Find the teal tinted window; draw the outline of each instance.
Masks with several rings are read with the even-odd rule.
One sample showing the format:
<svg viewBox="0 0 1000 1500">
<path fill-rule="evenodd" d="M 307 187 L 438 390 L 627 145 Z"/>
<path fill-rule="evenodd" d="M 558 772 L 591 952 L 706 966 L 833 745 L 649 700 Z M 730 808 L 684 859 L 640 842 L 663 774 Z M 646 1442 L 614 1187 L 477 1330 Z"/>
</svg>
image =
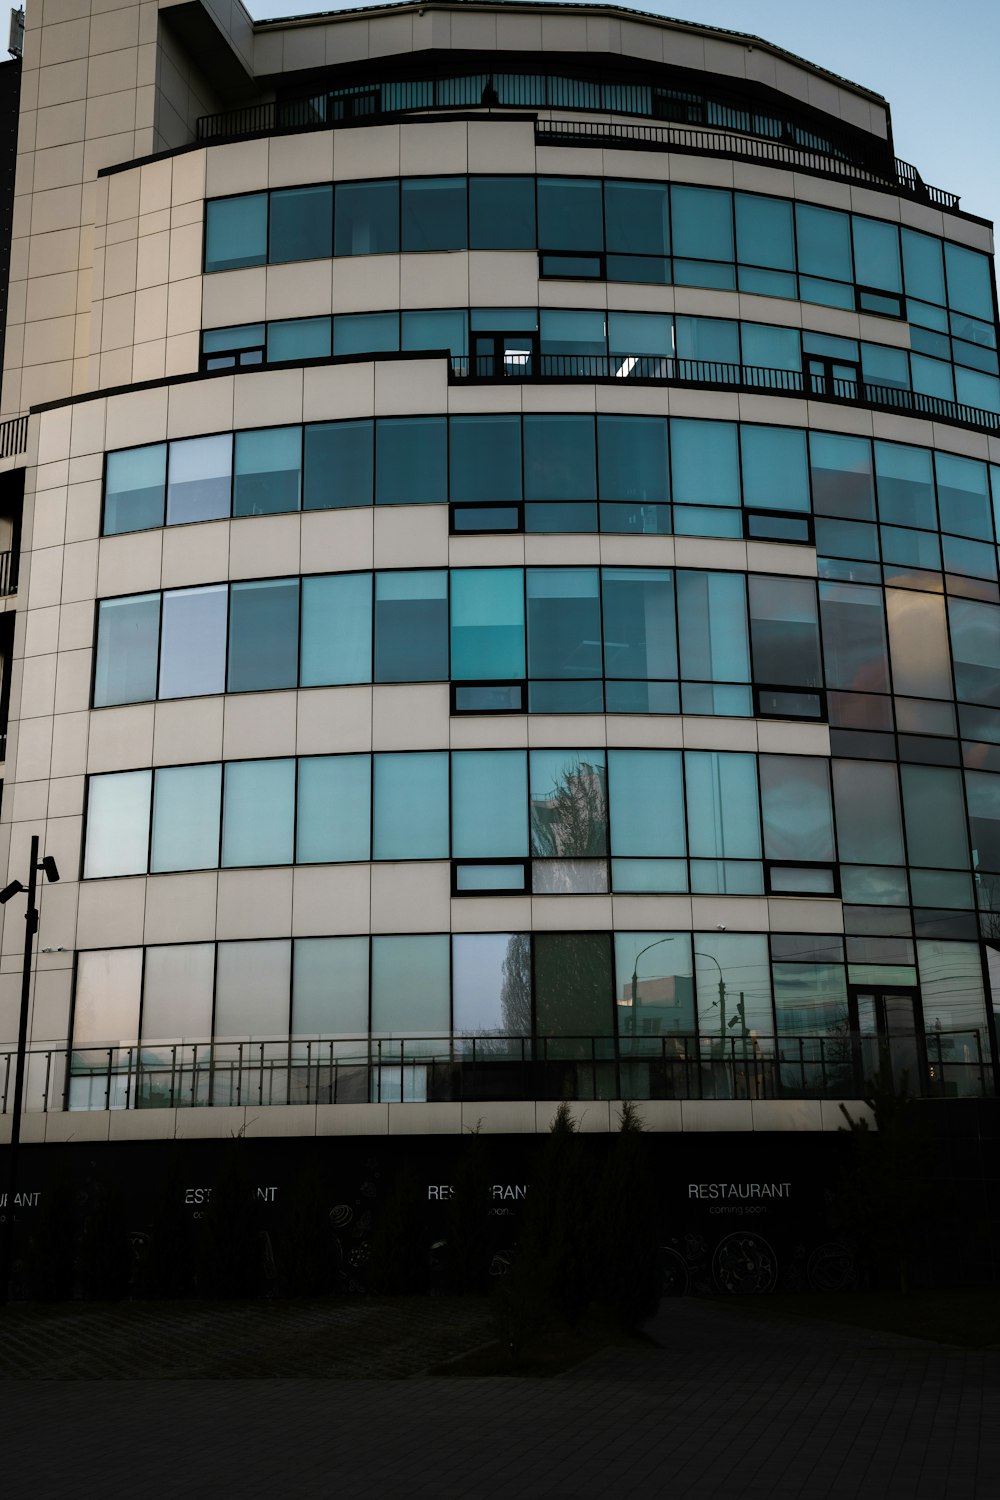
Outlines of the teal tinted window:
<svg viewBox="0 0 1000 1500">
<path fill-rule="evenodd" d="M 402 179 L 402 220 L 401 247 L 404 252 L 443 251 L 468 248 L 466 178 L 427 177 Z"/>
<path fill-rule="evenodd" d="M 257 866 L 287 864 L 293 863 L 294 844 L 295 761 L 290 759 L 232 762 L 225 766 L 222 862 L 224 867 Z"/>
<path fill-rule="evenodd" d="M 404 1036 L 448 1033 L 450 1021 L 450 941 L 447 934 L 379 936 L 372 939 L 371 974 L 371 1031 L 376 1034 Z"/>
<path fill-rule="evenodd" d="M 970 771 L 965 773 L 967 799 L 972 838 L 974 868 L 979 871 L 1000 872 L 1000 777 L 987 773 Z"/>
<path fill-rule="evenodd" d="M 368 1031 L 369 994 L 369 939 L 358 937 L 296 939 L 294 943 L 291 1030 L 292 1037 L 334 1034 L 350 1038 L 365 1037 Z"/>
<path fill-rule="evenodd" d="M 899 238 L 897 225 L 854 215 L 852 221 L 855 268 L 855 280 L 862 285 L 897 292 L 902 290 Z"/>
<path fill-rule="evenodd" d="M 813 508 L 817 515 L 835 516 L 853 520 L 871 521 L 875 519 L 875 498 L 872 465 L 872 446 L 868 439 L 816 432 L 809 434 L 810 461 Z"/>
<path fill-rule="evenodd" d="M 986 463 L 950 454 L 938 452 L 934 454 L 941 530 L 959 535 L 993 541 L 992 513 Z"/>
<path fill-rule="evenodd" d="M 331 319 L 327 317 L 297 319 L 271 322 L 267 325 L 266 356 L 268 362 L 299 361 L 329 357 L 331 353 Z"/>
<path fill-rule="evenodd" d="M 334 253 L 338 256 L 390 253 L 399 251 L 399 184 L 397 180 L 340 184 L 336 185 Z"/>
<path fill-rule="evenodd" d="M 805 431 L 796 428 L 764 427 L 743 424 L 741 434 L 744 502 L 747 506 L 807 513 L 811 508 Z"/>
<path fill-rule="evenodd" d="M 451 498 L 453 502 L 519 501 L 522 494 L 521 420 L 518 415 L 480 416 L 460 415 L 450 418 L 450 458 Z"/>
<path fill-rule="evenodd" d="M 684 755 L 690 854 L 693 858 L 716 859 L 758 859 L 762 856 L 758 809 L 756 756 L 749 754 L 702 751 L 687 751 Z"/>
<path fill-rule="evenodd" d="M 795 207 L 799 271 L 810 276 L 849 282 L 854 280 L 851 250 L 850 218 L 848 214 L 798 202 Z"/>
<path fill-rule="evenodd" d="M 296 863 L 320 863 L 350 861 L 366 861 L 370 858 L 371 776 L 371 757 L 367 754 L 318 757 L 302 757 L 298 763 Z"/>
<path fill-rule="evenodd" d="M 164 500 L 167 452 L 165 443 L 107 453 L 103 530 L 105 536 L 162 526 L 164 522 Z"/>
<path fill-rule="evenodd" d="M 300 502 L 302 432 L 300 426 L 290 426 L 236 432 L 235 442 L 233 516 L 261 515 L 298 510 Z"/>
<path fill-rule="evenodd" d="M 910 384 L 910 370 L 906 351 L 885 346 L 861 343 L 861 359 L 863 379 L 870 384 L 899 389 L 908 389 Z"/>
<path fill-rule="evenodd" d="M 455 358 L 468 354 L 468 312 L 464 309 L 405 310 L 401 315 L 401 348 L 406 351 L 415 350 L 446 350 Z"/>
<path fill-rule="evenodd" d="M 376 423 L 375 458 L 375 500 L 380 504 L 447 503 L 447 423 L 444 417 L 410 417 L 406 418 L 380 418 Z"/>
<path fill-rule="evenodd" d="M 604 183 L 606 239 L 608 252 L 649 256 L 667 256 L 670 252 L 669 211 L 668 187 L 663 184 L 608 180 Z"/>
<path fill-rule="evenodd" d="M 620 1039 L 668 1034 L 693 1036 L 696 1032 L 690 934 L 684 933 L 670 936 L 659 931 L 615 933 L 616 998 L 618 1005 L 618 1027 Z"/>
<path fill-rule="evenodd" d="M 790 271 L 795 269 L 795 255 L 792 204 L 784 200 L 736 192 L 734 196 L 736 231 L 736 260 L 748 265 Z"/>
<path fill-rule="evenodd" d="M 734 258 L 732 194 L 724 190 L 673 185 L 671 191 L 673 246 L 675 255 L 692 259 L 731 262 Z"/>
<path fill-rule="evenodd" d="M 333 188 L 329 184 L 271 191 L 270 200 L 269 247 L 268 259 L 272 263 L 330 257 L 332 251 Z"/>
<path fill-rule="evenodd" d="M 152 772 L 143 770 L 90 777 L 88 792 L 86 848 L 84 862 L 84 879 L 146 873 L 147 869 Z"/>
<path fill-rule="evenodd" d="M 733 320 L 680 316 L 675 319 L 676 343 L 676 352 L 679 359 L 688 360 L 714 362 L 738 366 L 740 362 L 740 324 Z M 735 378 L 736 371 L 729 373 L 729 378 Z"/>
<path fill-rule="evenodd" d="M 381 352 L 392 352 L 399 349 L 399 315 L 396 311 L 379 313 L 341 314 L 333 318 L 333 354 L 338 357 Z"/>
<path fill-rule="evenodd" d="M 949 305 L 954 310 L 991 322 L 995 318 L 991 281 L 989 256 L 945 241 L 944 249 Z"/>
<path fill-rule="evenodd" d="M 889 691 L 887 638 L 882 590 L 851 584 L 820 581 L 819 588 L 826 679 L 827 687 L 884 694 Z"/>
<path fill-rule="evenodd" d="M 229 657 L 227 690 L 231 692 L 263 690 L 296 686 L 298 671 L 299 579 L 278 579 L 231 584 L 230 601 Z"/>
<path fill-rule="evenodd" d="M 618 857 L 647 858 L 683 857 L 686 852 L 683 777 L 680 751 L 664 750 L 608 750 L 608 774 L 611 854 Z"/>
<path fill-rule="evenodd" d="M 301 587 L 302 611 L 300 683 L 303 687 L 371 682 L 372 678 L 372 574 L 365 572 L 349 574 L 304 577 Z"/>
<path fill-rule="evenodd" d="M 167 524 L 172 525 L 229 517 L 231 497 L 233 438 L 231 432 L 212 436 L 175 441 L 170 444 L 167 498 Z"/>
<path fill-rule="evenodd" d="M 451 770 L 452 856 L 459 859 L 495 859 L 525 857 L 528 852 L 528 823 L 527 756 L 522 750 L 453 752 Z"/>
<path fill-rule="evenodd" d="M 597 420 L 599 493 L 602 500 L 632 501 L 641 504 L 654 504 L 669 500 L 667 425 L 665 418 L 623 416 L 599 414 Z"/>
<path fill-rule="evenodd" d="M 544 309 L 540 309 L 541 354 L 582 356 L 604 354 L 607 347 L 604 312 L 582 309 Z"/>
<path fill-rule="evenodd" d="M 571 568 L 549 569 L 534 568 L 527 571 L 528 629 L 528 676 L 544 679 L 600 678 L 602 674 L 600 604 L 597 568 Z"/>
<path fill-rule="evenodd" d="M 538 241 L 540 249 L 552 251 L 600 251 L 604 244 L 601 181 L 593 179 L 551 178 L 539 177 L 537 186 L 538 196 Z"/>
<path fill-rule="evenodd" d="M 604 630 L 605 674 L 608 678 L 650 680 L 677 678 L 677 661 L 673 571 L 665 569 L 622 569 L 604 568 L 602 579 Z"/>
<path fill-rule="evenodd" d="M 557 500 L 596 499 L 595 425 L 591 415 L 524 415 L 523 422 L 524 450 L 524 495 L 526 500 Z"/>
<path fill-rule="evenodd" d="M 451 677 L 455 680 L 490 680 L 525 677 L 524 577 L 522 569 L 455 569 L 451 576 Z"/>
<path fill-rule="evenodd" d="M 760 324 L 744 323 L 741 328 L 742 362 L 745 366 L 768 369 L 799 371 L 802 365 L 800 335 L 798 330 Z"/>
<path fill-rule="evenodd" d="M 472 176 L 469 182 L 469 214 L 470 248 L 493 250 L 534 250 L 536 246 L 535 211 L 535 185 L 532 177 Z"/>
<path fill-rule="evenodd" d="M 375 680 L 381 682 L 427 681 L 444 680 L 448 678 L 448 628 L 447 575 L 443 570 L 417 570 L 377 574 L 375 597 Z"/>
<path fill-rule="evenodd" d="M 449 853 L 449 772 L 447 751 L 436 752 L 376 754 L 374 760 L 373 858 L 379 860 L 447 858 Z"/>
<path fill-rule="evenodd" d="M 151 872 L 162 872 L 217 868 L 220 858 L 220 834 L 222 766 L 214 764 L 160 768 L 155 773 L 152 822 Z"/>
<path fill-rule="evenodd" d="M 303 508 L 307 510 L 371 505 L 373 499 L 374 465 L 373 424 L 370 420 L 306 425 L 304 433 L 304 463 Z"/>
<path fill-rule="evenodd" d="M 228 599 L 228 587 L 223 584 L 190 589 L 165 591 L 163 595 L 158 696 L 163 699 L 221 693 L 225 691 L 226 671 L 226 630 Z"/>
<path fill-rule="evenodd" d="M 671 458 L 673 498 L 679 504 L 740 506 L 739 459 L 736 424 L 676 418 L 671 420 Z"/>
<path fill-rule="evenodd" d="M 206 207 L 205 248 L 205 268 L 207 272 L 263 264 L 267 257 L 267 193 L 257 193 L 207 201 Z"/>
<path fill-rule="evenodd" d="M 932 455 L 928 450 L 876 441 L 874 446 L 879 515 L 881 520 L 905 526 L 914 526 L 933 530 L 938 527 L 931 459 Z"/>
<path fill-rule="evenodd" d="M 98 707 L 151 700 L 156 697 L 160 602 L 159 593 L 103 600 L 99 602 L 94 693 L 94 706 Z"/>
<path fill-rule="evenodd" d="M 676 574 L 681 668 L 682 678 L 695 681 L 744 683 L 749 681 L 749 651 L 747 634 L 746 581 L 741 575 L 681 570 Z"/>
<path fill-rule="evenodd" d="M 664 314 L 621 312 L 608 313 L 608 349 L 613 356 L 666 359 L 674 355 L 673 318 Z M 650 373 L 660 373 L 664 367 L 657 365 L 648 368 Z M 623 373 L 628 374 L 633 366 L 626 366 Z"/>
<path fill-rule="evenodd" d="M 901 239 L 905 289 L 908 297 L 920 299 L 926 302 L 943 305 L 946 301 L 942 244 L 939 239 L 907 228 L 901 228 Z"/>
</svg>

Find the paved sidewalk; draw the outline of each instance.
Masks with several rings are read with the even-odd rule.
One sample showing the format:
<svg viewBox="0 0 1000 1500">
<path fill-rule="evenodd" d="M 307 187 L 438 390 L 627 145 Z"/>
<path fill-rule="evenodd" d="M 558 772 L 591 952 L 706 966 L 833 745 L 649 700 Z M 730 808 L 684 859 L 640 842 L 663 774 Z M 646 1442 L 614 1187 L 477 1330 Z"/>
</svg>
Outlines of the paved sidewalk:
<svg viewBox="0 0 1000 1500">
<path fill-rule="evenodd" d="M 7 1380 L 0 1383 L 0 1467 L 6 1496 L 32 1492 L 49 1500 L 93 1494 L 108 1500 L 142 1497 L 334 1497 L 339 1500 L 513 1496 L 518 1500 L 588 1500 L 592 1497 L 664 1496 L 672 1500 L 861 1497 L 865 1500 L 995 1500 L 1000 1491 L 1000 1352 L 968 1353 L 914 1340 L 836 1326 L 758 1321 L 717 1302 L 666 1301 L 650 1328 L 659 1348 L 608 1350 L 556 1379 L 471 1378 L 206 1380 Z"/>
</svg>

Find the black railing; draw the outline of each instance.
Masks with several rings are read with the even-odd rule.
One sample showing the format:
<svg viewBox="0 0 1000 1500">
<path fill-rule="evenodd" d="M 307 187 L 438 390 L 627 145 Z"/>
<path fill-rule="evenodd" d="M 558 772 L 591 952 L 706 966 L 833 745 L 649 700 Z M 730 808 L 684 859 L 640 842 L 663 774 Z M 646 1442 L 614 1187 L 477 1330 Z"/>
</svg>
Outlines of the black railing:
<svg viewBox="0 0 1000 1500">
<path fill-rule="evenodd" d="M 0 458 L 6 458 L 26 451 L 28 417 L 25 415 L 0 422 Z"/>
<path fill-rule="evenodd" d="M 498 107 L 535 111 L 540 108 L 594 109 L 627 114 L 663 114 L 667 100 L 651 98 L 648 89 L 623 87 L 600 102 L 582 83 L 576 93 L 537 94 L 537 77 L 518 81 L 517 76 L 504 74 L 463 79 L 399 82 L 317 94 L 306 98 L 269 101 L 198 118 L 195 138 L 201 143 L 286 131 L 296 132 L 402 119 L 430 111 Z M 734 120 L 738 128 L 718 129 L 710 125 L 553 119 L 535 120 L 536 139 L 541 143 L 570 139 L 575 142 L 727 157 L 784 167 L 906 195 L 941 208 L 958 210 L 960 196 L 925 184 L 913 166 L 897 158 L 883 171 L 850 160 L 831 143 L 788 140 L 796 134 L 794 125 L 737 112 L 723 118 Z M 490 84 L 502 84 L 498 98 L 489 95 Z M 774 139 L 778 130 L 786 139 Z"/>
<path fill-rule="evenodd" d="M 18 574 L 18 553 L 10 551 L 0 552 L 0 597 L 10 596 L 17 592 Z"/>
<path fill-rule="evenodd" d="M 560 1099 L 743 1100 L 863 1097 L 868 1079 L 885 1068 L 916 1097 L 992 1096 L 994 1081 L 988 1037 L 976 1029 L 889 1037 L 846 1032 L 831 1036 L 766 1036 L 753 1032 L 724 1036 L 581 1036 L 575 1037 L 449 1036 L 400 1039 L 332 1039 L 143 1044 L 75 1050 L 59 1047 L 32 1050 L 28 1059 L 28 1108 L 34 1110 L 217 1106 L 263 1107 L 290 1104 L 312 1104 Z M 13 1094 L 13 1053 L 0 1054 L 0 1112 L 6 1111 Z"/>
<path fill-rule="evenodd" d="M 517 381 L 614 380 L 713 389 L 723 388 L 743 392 L 773 392 L 841 403 L 943 421 L 989 433 L 1000 433 L 1000 414 L 931 395 L 858 380 L 831 378 L 823 374 L 743 365 L 728 362 L 691 360 L 649 355 L 531 355 L 526 358 L 504 360 L 491 354 L 476 356 L 451 356 L 452 381 Z"/>
<path fill-rule="evenodd" d="M 599 144 L 610 147 L 643 148 L 748 160 L 869 186 L 877 190 L 903 193 L 934 206 L 958 210 L 959 195 L 926 185 L 914 167 L 896 158 L 894 174 L 880 172 L 813 148 L 727 131 L 671 125 L 647 125 L 613 122 L 565 120 L 539 120 L 536 124 L 536 140 L 541 143 L 571 140 L 580 144 Z"/>
</svg>

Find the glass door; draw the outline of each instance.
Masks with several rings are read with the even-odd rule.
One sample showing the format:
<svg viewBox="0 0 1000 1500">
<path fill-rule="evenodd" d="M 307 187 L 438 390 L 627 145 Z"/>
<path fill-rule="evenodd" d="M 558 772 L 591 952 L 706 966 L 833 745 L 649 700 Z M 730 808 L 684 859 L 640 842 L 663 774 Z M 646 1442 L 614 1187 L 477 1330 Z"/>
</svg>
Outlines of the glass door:
<svg viewBox="0 0 1000 1500">
<path fill-rule="evenodd" d="M 856 1057 L 859 1084 L 866 1089 L 870 1080 L 887 1073 L 897 1091 L 907 1090 L 910 1095 L 919 1096 L 926 1093 L 926 1053 L 920 1007 L 915 992 L 904 989 L 857 989 L 851 994 L 852 1028 L 858 1036 Z"/>
<path fill-rule="evenodd" d="M 860 365 L 829 357 L 810 355 L 806 360 L 808 389 L 815 395 L 836 397 L 840 399 L 858 400 L 862 394 Z"/>
<path fill-rule="evenodd" d="M 473 333 L 473 350 L 472 373 L 476 378 L 486 379 L 504 376 L 517 379 L 529 378 L 537 372 L 537 334 L 529 332 L 516 332 L 491 331 Z"/>
</svg>

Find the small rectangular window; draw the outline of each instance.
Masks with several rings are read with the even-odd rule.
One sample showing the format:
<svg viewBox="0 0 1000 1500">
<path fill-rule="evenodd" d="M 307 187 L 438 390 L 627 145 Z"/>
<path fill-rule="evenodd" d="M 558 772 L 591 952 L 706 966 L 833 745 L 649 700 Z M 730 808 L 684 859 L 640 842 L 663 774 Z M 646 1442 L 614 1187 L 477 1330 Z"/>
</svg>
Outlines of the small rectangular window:
<svg viewBox="0 0 1000 1500">
<path fill-rule="evenodd" d="M 270 196 L 269 263 L 288 262 L 329 257 L 332 252 L 332 232 L 333 196 L 331 184 L 272 191 Z"/>
<path fill-rule="evenodd" d="M 99 602 L 94 695 L 94 706 L 98 707 L 152 700 L 156 696 L 160 614 L 160 593 L 104 599 Z"/>
<path fill-rule="evenodd" d="M 365 255 L 399 252 L 399 181 L 392 179 L 387 181 L 340 183 L 336 185 L 334 254 L 338 256 Z"/>
<path fill-rule="evenodd" d="M 211 764 L 162 768 L 155 771 L 150 869 L 153 873 L 217 868 L 220 860 L 220 835 L 222 768 L 217 762 Z"/>
<path fill-rule="evenodd" d="M 255 691 L 296 686 L 298 671 L 299 579 L 275 579 L 231 584 L 228 675 L 227 692 Z"/>
<path fill-rule="evenodd" d="M 224 867 L 287 865 L 293 862 L 294 850 L 295 761 L 291 759 L 231 762 L 225 767 L 222 861 Z"/>
<path fill-rule="evenodd" d="M 372 682 L 372 574 L 367 572 L 312 576 L 302 579 L 302 609 L 300 685 L 304 687 Z"/>
<path fill-rule="evenodd" d="M 366 754 L 302 757 L 298 764 L 296 863 L 366 862 L 371 856 L 371 756 Z"/>
<path fill-rule="evenodd" d="M 159 527 L 164 524 L 164 496 L 167 450 L 165 443 L 107 453 L 106 466 L 103 535 L 112 535 Z"/>
<path fill-rule="evenodd" d="M 84 865 L 84 879 L 146 873 L 148 862 L 151 781 L 152 773 L 148 770 L 92 776 L 88 788 L 86 847 Z"/>
<path fill-rule="evenodd" d="M 235 442 L 233 513 L 236 517 L 278 513 L 298 510 L 300 506 L 302 429 L 299 425 L 237 432 Z"/>
<path fill-rule="evenodd" d="M 447 419 L 443 417 L 405 417 L 401 418 L 379 418 L 375 425 L 375 500 L 377 504 L 443 504 L 447 502 Z"/>
<path fill-rule="evenodd" d="M 402 248 L 404 252 L 418 252 L 460 250 L 468 247 L 466 178 L 427 177 L 423 178 L 403 178 L 402 183 Z"/>
<path fill-rule="evenodd" d="M 371 505 L 373 501 L 374 466 L 373 425 L 371 420 L 310 424 L 305 427 L 303 508 L 307 510 Z"/>
<path fill-rule="evenodd" d="M 331 355 L 331 319 L 327 317 L 315 317 L 270 322 L 267 326 L 266 359 L 270 363 L 293 362 L 327 358 Z"/>
<path fill-rule="evenodd" d="M 434 681 L 448 679 L 448 628 L 447 573 L 437 570 L 382 572 L 376 578 L 375 627 L 375 680 L 379 682 Z"/>
<path fill-rule="evenodd" d="M 175 441 L 170 444 L 166 515 L 168 526 L 229 517 L 231 501 L 233 439 L 231 432 L 212 436 Z"/>
<path fill-rule="evenodd" d="M 471 176 L 469 187 L 470 248 L 488 250 L 533 250 L 536 245 L 535 212 L 535 185 L 532 177 Z"/>
<path fill-rule="evenodd" d="M 205 271 L 209 272 L 265 264 L 267 256 L 267 193 L 257 193 L 210 200 L 206 204 L 205 253 Z"/>
</svg>

